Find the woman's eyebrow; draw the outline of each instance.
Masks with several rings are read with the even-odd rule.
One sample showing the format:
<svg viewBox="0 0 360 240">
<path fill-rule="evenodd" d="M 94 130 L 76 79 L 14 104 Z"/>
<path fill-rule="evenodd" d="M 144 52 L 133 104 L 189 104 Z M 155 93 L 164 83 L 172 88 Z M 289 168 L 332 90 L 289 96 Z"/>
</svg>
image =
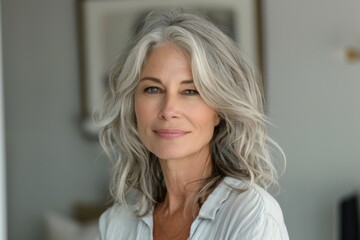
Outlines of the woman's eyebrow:
<svg viewBox="0 0 360 240">
<path fill-rule="evenodd" d="M 195 82 L 192 80 L 185 80 L 180 83 L 182 84 L 192 84 Z"/>
<path fill-rule="evenodd" d="M 161 83 L 161 80 L 157 78 L 151 77 L 144 77 L 140 79 L 140 81 L 149 80 L 157 83 Z"/>
<path fill-rule="evenodd" d="M 140 79 L 140 83 L 142 81 L 149 80 L 154 82 L 162 84 L 160 83 L 162 83 L 160 79 L 153 77 L 149 77 L 145 76 L 147 77 L 143 77 Z M 180 84 L 192 84 L 195 82 L 192 80 L 185 80 L 180 82 L 182 83 Z"/>
</svg>

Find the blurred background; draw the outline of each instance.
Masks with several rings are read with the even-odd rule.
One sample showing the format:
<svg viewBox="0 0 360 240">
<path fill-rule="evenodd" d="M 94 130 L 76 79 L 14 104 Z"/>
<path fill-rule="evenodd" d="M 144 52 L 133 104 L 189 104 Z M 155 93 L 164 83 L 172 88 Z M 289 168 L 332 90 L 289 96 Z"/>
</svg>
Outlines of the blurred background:
<svg viewBox="0 0 360 240">
<path fill-rule="evenodd" d="M 356 51 L 360 51 L 360 0 L 262 0 L 262 35 L 264 80 L 266 87 L 268 116 L 274 125 L 270 127 L 270 134 L 282 147 L 287 156 L 287 168 L 280 180 L 281 190 L 277 198 L 282 208 L 291 240 L 320 240 L 339 239 L 339 204 L 343 199 L 360 191 L 360 63 Z M 90 223 L 76 219 L 77 210 L 82 210 L 105 204 L 108 198 L 107 189 L 110 173 L 109 164 L 98 143 L 84 134 L 82 118 L 84 113 L 81 94 L 83 89 L 80 70 L 76 0 L 1 0 L 3 76 L 3 88 L 6 150 L 7 214 L 8 240 L 30 240 L 49 239 L 48 231 L 84 232 Z M 348 49 L 355 49 L 351 58 L 347 57 Z M 90 239 L 83 234 L 81 239 Z"/>
</svg>

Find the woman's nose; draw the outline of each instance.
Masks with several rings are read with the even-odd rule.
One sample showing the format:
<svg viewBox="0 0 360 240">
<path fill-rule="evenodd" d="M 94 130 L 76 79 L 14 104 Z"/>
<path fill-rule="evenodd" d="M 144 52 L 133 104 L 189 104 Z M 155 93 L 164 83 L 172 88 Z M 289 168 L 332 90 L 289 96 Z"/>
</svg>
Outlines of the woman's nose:
<svg viewBox="0 0 360 240">
<path fill-rule="evenodd" d="M 174 94 L 165 94 L 163 98 L 162 99 L 161 105 L 159 113 L 159 118 L 165 120 L 169 120 L 173 118 L 177 118 L 180 117 L 180 101 L 176 95 Z"/>
</svg>

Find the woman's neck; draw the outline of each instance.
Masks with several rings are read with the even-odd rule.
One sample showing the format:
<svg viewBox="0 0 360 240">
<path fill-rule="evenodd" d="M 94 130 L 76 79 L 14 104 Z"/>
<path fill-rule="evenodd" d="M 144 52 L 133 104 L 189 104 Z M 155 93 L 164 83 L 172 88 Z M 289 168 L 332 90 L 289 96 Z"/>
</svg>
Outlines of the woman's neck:
<svg viewBox="0 0 360 240">
<path fill-rule="evenodd" d="M 167 160 L 160 160 L 161 167 L 162 169 L 166 187 L 167 189 L 167 193 L 162 205 L 168 212 L 170 214 L 179 210 L 184 210 L 185 206 L 190 202 L 194 200 L 196 195 L 199 191 L 204 182 L 203 180 L 207 178 L 211 175 L 212 171 L 212 163 L 211 159 L 210 154 L 203 156 L 198 156 L 194 158 Z"/>
</svg>

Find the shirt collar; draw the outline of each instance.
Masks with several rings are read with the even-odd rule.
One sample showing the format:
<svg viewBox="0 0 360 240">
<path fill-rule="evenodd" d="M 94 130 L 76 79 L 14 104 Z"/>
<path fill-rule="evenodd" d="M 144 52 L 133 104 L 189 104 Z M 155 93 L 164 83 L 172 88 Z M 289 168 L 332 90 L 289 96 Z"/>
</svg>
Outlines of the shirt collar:
<svg viewBox="0 0 360 240">
<path fill-rule="evenodd" d="M 152 210 L 146 215 L 141 218 L 141 219 L 149 228 L 152 233 L 153 230 L 153 225 L 154 221 L 153 218 L 153 214 L 154 208 L 152 208 Z"/>
<path fill-rule="evenodd" d="M 228 199 L 230 194 L 233 189 L 243 189 L 245 185 L 244 181 L 230 177 L 225 177 L 221 182 L 208 197 L 202 206 L 198 215 L 200 217 L 204 219 L 208 219 L 214 221 L 216 214 L 224 202 Z M 146 215 L 141 218 L 145 223 L 147 225 L 152 229 L 153 223 L 153 217 L 154 205 L 148 215 Z"/>
<path fill-rule="evenodd" d="M 236 189 L 240 189 L 244 187 L 244 182 L 238 179 L 237 179 L 230 177 L 225 177 L 223 180 L 214 190 L 208 197 L 201 208 L 199 213 L 199 217 L 206 219 L 212 220 L 213 221 L 218 211 L 224 202 L 228 199 L 231 192 L 234 188 Z"/>
</svg>

